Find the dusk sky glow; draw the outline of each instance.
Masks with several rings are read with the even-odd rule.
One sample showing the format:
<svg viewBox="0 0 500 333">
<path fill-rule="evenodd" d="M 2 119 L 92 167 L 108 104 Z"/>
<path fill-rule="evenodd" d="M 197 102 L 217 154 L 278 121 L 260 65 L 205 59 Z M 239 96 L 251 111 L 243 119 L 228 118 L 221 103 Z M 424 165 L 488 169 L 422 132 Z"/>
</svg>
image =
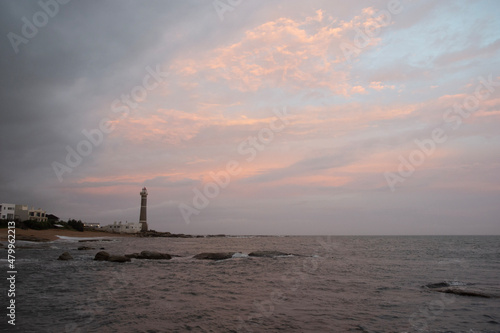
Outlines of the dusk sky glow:
<svg viewBox="0 0 500 333">
<path fill-rule="evenodd" d="M 0 2 L 2 119 L 0 123 L 1 145 L 0 202 L 38 206 L 62 218 L 75 218 L 104 225 L 119 221 L 138 222 L 141 189 L 148 188 L 148 224 L 152 230 L 194 234 L 416 235 L 500 234 L 500 1 L 487 1 L 265 1 L 255 0 L 231 1 L 70 1 L 42 0 L 53 5 L 46 10 L 36 1 L 4 1 Z M 27 20 L 37 31 L 24 27 Z"/>
</svg>

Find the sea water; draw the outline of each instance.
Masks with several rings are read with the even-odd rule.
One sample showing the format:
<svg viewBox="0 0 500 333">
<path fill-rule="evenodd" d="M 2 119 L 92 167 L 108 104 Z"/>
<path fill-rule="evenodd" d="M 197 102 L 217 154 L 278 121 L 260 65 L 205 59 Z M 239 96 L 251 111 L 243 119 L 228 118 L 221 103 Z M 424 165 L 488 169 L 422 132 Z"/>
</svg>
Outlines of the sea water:
<svg viewBox="0 0 500 333">
<path fill-rule="evenodd" d="M 469 333 L 500 332 L 500 237 L 492 236 L 377 237 L 331 236 L 271 237 L 253 236 L 248 237 L 194 238 L 119 238 L 112 241 L 80 242 L 68 238 L 48 243 L 17 242 L 16 265 L 18 271 L 16 285 L 16 326 L 8 325 L 5 317 L 0 324 L 2 331 L 23 332 L 465 332 Z M 139 260 L 123 263 L 94 261 L 93 256 L 102 248 L 112 254 L 127 254 L 147 250 L 164 252 L 177 256 L 170 260 Z M 461 296 L 437 292 L 425 285 L 442 282 L 472 291 L 488 294 L 491 298 Z M 192 259 L 193 255 L 203 252 L 230 252 L 238 252 L 231 260 L 211 261 Z M 260 258 L 248 256 L 251 251 L 274 250 L 294 255 Z M 67 250 L 75 259 L 70 261 L 57 261 L 58 256 Z M 95 249 L 82 251 L 76 249 L 84 245 Z M 1 262 L 7 266 L 5 249 Z"/>
</svg>

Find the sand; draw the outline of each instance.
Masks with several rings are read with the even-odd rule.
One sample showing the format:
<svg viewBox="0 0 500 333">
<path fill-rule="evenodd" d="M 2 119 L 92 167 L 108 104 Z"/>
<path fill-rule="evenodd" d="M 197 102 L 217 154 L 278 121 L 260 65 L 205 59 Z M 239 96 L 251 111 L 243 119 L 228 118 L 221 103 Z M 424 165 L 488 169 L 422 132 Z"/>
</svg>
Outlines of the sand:
<svg viewBox="0 0 500 333">
<path fill-rule="evenodd" d="M 19 236 L 29 236 L 38 238 L 45 239 L 52 241 L 59 239 L 57 236 L 75 237 L 107 237 L 111 238 L 118 237 L 134 237 L 134 235 L 128 234 L 123 234 L 111 233 L 100 231 L 85 231 L 83 232 L 60 229 L 34 230 L 32 229 L 24 230 L 16 227 L 16 239 L 18 235 Z M 7 228 L 2 228 L 0 231 L 0 240 L 4 241 L 7 240 Z"/>
</svg>

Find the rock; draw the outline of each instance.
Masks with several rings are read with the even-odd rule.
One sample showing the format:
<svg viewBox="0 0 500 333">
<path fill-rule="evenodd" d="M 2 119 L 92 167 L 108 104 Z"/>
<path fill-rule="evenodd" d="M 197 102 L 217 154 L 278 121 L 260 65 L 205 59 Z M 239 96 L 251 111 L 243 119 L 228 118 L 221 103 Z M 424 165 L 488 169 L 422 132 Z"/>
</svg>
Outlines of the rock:
<svg viewBox="0 0 500 333">
<path fill-rule="evenodd" d="M 161 232 L 153 231 L 149 230 L 151 231 L 142 232 L 136 235 L 139 237 L 164 237 L 183 238 L 190 238 L 194 237 L 192 235 L 180 234 L 173 234 L 169 232 Z"/>
<path fill-rule="evenodd" d="M 433 283 L 425 285 L 425 287 L 433 289 L 438 288 L 448 287 L 451 285 L 447 282 L 440 282 L 438 283 Z"/>
<path fill-rule="evenodd" d="M 445 282 L 433 283 L 422 286 L 437 292 L 453 294 L 461 296 L 479 297 L 486 298 L 496 298 L 497 296 L 486 294 L 482 292 L 467 290 L 461 287 L 467 286 L 469 284 L 458 281 L 449 282 L 443 281 Z"/>
<path fill-rule="evenodd" d="M 471 291 L 466 290 L 458 288 L 444 288 L 440 289 L 435 290 L 443 293 L 456 294 L 454 295 L 465 296 L 475 297 L 488 298 L 492 298 L 492 296 L 490 295 L 479 292 Z"/>
<path fill-rule="evenodd" d="M 108 257 L 107 261 L 112 262 L 117 262 L 121 263 L 126 262 L 130 262 L 131 260 L 131 259 L 125 256 L 117 255 L 112 255 Z"/>
<path fill-rule="evenodd" d="M 142 251 L 139 256 L 135 257 L 138 259 L 151 259 L 156 260 L 167 259 L 167 260 L 172 258 L 169 254 L 165 253 L 162 253 L 154 251 Z"/>
<path fill-rule="evenodd" d="M 82 247 L 78 247 L 78 250 L 90 250 L 95 248 L 84 246 L 80 246 Z"/>
<path fill-rule="evenodd" d="M 101 247 L 100 250 L 105 250 L 105 248 L 103 247 Z"/>
<path fill-rule="evenodd" d="M 103 261 L 107 261 L 109 259 L 110 255 L 110 254 L 104 251 L 99 251 L 95 256 L 94 260 Z"/>
<path fill-rule="evenodd" d="M 71 260 L 74 258 L 67 252 L 65 252 L 59 256 L 58 259 L 59 260 Z"/>
<path fill-rule="evenodd" d="M 228 259 L 232 258 L 232 257 L 235 252 L 222 252 L 220 253 L 201 253 L 194 256 L 193 258 L 197 259 L 206 260 L 221 260 Z"/>
<path fill-rule="evenodd" d="M 278 251 L 256 251 L 249 253 L 249 256 L 256 257 L 265 257 L 270 258 L 278 256 L 283 256 L 292 255 L 289 253 L 285 253 Z"/>
<path fill-rule="evenodd" d="M 141 255 L 138 253 L 134 253 L 132 254 L 125 254 L 125 257 L 132 258 L 137 258 Z"/>
<path fill-rule="evenodd" d="M 111 255 L 107 252 L 103 251 L 99 251 L 95 256 L 94 260 L 102 261 L 117 262 L 121 263 L 124 262 L 128 262 L 132 260 L 129 257 L 121 255 Z"/>
</svg>

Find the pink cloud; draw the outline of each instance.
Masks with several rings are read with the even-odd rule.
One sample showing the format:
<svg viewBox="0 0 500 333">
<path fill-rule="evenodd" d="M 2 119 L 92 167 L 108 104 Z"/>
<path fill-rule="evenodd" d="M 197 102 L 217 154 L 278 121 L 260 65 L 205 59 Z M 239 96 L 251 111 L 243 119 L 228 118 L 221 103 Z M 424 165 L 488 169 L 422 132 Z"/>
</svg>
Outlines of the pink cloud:
<svg viewBox="0 0 500 333">
<path fill-rule="evenodd" d="M 369 88 L 379 91 L 386 89 L 390 89 L 394 90 L 395 88 L 395 86 L 393 85 L 385 85 L 378 81 L 379 82 L 375 81 L 374 82 L 370 82 Z"/>
<path fill-rule="evenodd" d="M 194 58 L 180 58 L 171 63 L 171 71 L 177 74 L 180 80 L 190 80 L 194 77 L 201 78 L 209 82 L 224 82 L 232 89 L 243 91 L 254 91 L 268 87 L 284 87 L 291 90 L 310 88 L 323 88 L 333 93 L 348 96 L 353 93 L 363 93 L 360 87 L 351 87 L 349 80 L 349 72 L 345 65 L 346 60 L 339 45 L 343 42 L 351 42 L 355 29 L 374 25 L 374 8 L 365 8 L 360 15 L 349 21 L 338 22 L 319 9 L 314 15 L 300 20 L 282 18 L 262 24 L 246 32 L 239 42 L 213 49 L 212 51 Z M 379 42 L 374 38 L 370 41 L 373 45 Z"/>
</svg>

